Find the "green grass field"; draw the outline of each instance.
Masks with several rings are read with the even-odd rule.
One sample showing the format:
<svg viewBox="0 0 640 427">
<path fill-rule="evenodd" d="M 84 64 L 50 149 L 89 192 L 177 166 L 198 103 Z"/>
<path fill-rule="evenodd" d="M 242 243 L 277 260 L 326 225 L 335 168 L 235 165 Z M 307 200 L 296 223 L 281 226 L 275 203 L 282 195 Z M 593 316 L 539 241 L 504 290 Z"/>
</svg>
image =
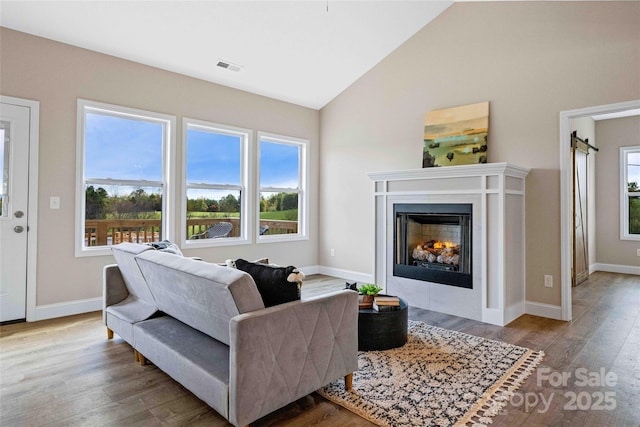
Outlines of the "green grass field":
<svg viewBox="0 0 640 427">
<path fill-rule="evenodd" d="M 640 234 L 640 198 L 631 198 L 629 201 L 629 234 Z"/>
<path fill-rule="evenodd" d="M 293 209 L 291 210 L 280 211 L 260 212 L 260 219 L 273 220 L 283 220 L 296 221 L 298 218 L 298 209 Z"/>
<path fill-rule="evenodd" d="M 296 221 L 298 218 L 298 211 L 296 208 L 291 210 L 280 211 L 260 212 L 260 219 L 271 220 L 283 220 Z M 189 212 L 187 216 L 189 219 L 202 218 L 238 218 L 240 214 L 237 212 Z M 155 213 L 145 212 L 136 219 L 161 219 L 161 212 L 156 212 Z M 117 218 L 112 214 L 108 214 L 107 219 L 113 220 Z"/>
<path fill-rule="evenodd" d="M 260 212 L 260 219 L 275 220 L 287 220 L 296 221 L 298 218 L 298 209 L 293 209 L 291 210 L 280 211 Z M 188 214 L 188 218 L 239 218 L 239 212 L 191 212 Z"/>
</svg>

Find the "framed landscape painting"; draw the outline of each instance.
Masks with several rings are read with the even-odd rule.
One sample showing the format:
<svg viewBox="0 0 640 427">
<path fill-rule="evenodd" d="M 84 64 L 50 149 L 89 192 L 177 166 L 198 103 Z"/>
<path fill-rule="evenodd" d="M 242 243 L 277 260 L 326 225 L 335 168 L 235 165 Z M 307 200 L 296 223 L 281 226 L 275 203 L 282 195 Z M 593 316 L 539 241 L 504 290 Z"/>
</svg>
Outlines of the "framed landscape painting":
<svg viewBox="0 0 640 427">
<path fill-rule="evenodd" d="M 489 118 L 489 102 L 480 103 L 428 112 L 425 116 L 423 153 L 423 168 L 432 167 L 487 163 L 487 145 Z"/>
</svg>

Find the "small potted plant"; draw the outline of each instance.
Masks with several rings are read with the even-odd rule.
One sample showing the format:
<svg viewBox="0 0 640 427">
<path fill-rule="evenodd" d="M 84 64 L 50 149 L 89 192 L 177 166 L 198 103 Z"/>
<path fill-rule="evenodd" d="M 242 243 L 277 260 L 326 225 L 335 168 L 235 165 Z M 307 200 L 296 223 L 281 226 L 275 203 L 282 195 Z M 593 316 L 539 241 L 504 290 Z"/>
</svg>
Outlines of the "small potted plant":
<svg viewBox="0 0 640 427">
<path fill-rule="evenodd" d="M 363 295 L 363 303 L 368 304 L 373 303 L 374 297 L 383 289 L 374 284 L 364 284 L 358 289 L 359 293 Z"/>
</svg>

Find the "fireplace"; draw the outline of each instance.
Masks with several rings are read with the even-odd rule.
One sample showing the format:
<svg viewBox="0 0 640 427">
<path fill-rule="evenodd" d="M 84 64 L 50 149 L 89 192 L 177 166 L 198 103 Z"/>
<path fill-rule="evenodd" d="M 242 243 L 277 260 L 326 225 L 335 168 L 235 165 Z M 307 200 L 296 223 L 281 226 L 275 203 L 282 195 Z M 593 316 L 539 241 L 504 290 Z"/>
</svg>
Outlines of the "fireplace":
<svg viewBox="0 0 640 427">
<path fill-rule="evenodd" d="M 372 173 L 368 175 L 374 180 L 375 238 L 374 280 L 388 294 L 400 296 L 411 306 L 503 326 L 525 313 L 525 180 L 529 169 L 505 163 L 484 163 L 486 164 L 439 167 Z M 531 314 L 548 312 L 550 305 L 537 306 L 527 303 L 533 310 Z"/>
<path fill-rule="evenodd" d="M 412 204 L 394 204 L 394 257 L 393 276 L 472 289 L 471 235 L 472 223 L 472 204 L 410 203 Z"/>
</svg>

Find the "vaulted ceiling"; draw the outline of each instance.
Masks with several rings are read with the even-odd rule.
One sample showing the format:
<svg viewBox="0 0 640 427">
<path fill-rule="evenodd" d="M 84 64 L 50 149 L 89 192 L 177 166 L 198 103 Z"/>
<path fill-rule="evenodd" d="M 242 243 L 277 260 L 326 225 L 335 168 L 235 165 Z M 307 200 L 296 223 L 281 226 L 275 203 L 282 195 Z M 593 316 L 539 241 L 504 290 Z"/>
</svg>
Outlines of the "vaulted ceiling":
<svg viewBox="0 0 640 427">
<path fill-rule="evenodd" d="M 315 109 L 321 108 L 451 5 L 453 1 L 354 1 L 334 0 L 302 1 L 147 1 L 133 0 L 111 1 L 25 1 L 3 0 L 0 4 L 0 25 L 12 29 L 262 95 Z M 227 64 L 226 68 L 218 66 L 220 62 Z"/>
</svg>

